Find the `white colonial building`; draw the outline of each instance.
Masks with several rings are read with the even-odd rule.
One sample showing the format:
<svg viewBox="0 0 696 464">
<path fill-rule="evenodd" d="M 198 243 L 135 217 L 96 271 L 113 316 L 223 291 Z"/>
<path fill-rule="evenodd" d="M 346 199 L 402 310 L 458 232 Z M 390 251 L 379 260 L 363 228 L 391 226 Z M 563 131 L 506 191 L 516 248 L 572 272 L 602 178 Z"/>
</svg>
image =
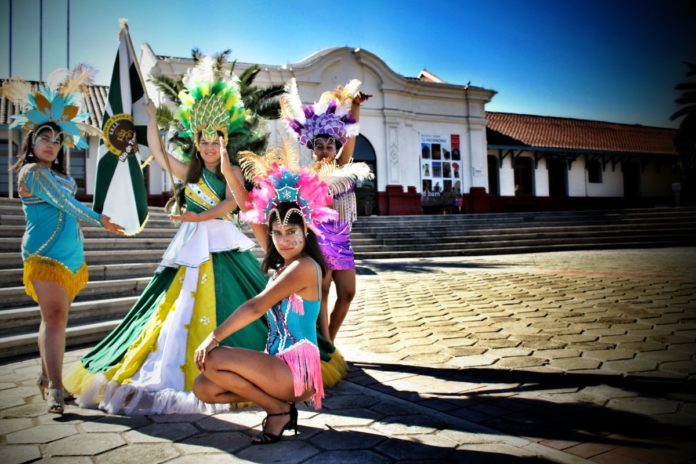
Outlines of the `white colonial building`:
<svg viewBox="0 0 696 464">
<path fill-rule="evenodd" d="M 395 72 L 380 58 L 366 50 L 344 47 L 321 50 L 296 63 L 283 65 L 262 65 L 255 84 L 260 86 L 283 85 L 294 76 L 304 103 L 313 103 L 323 92 L 356 78 L 363 82 L 360 90 L 373 96 L 361 107 L 361 132 L 356 145 L 355 159 L 369 164 L 375 175 L 375 183 L 365 183 L 358 190 L 361 214 L 418 214 L 453 210 L 458 198 L 462 198 L 462 212 L 476 212 L 530 209 L 563 209 L 660 203 L 670 198 L 676 152 L 670 143 L 674 130 L 562 118 L 487 112 L 486 105 L 497 92 L 480 87 L 447 83 L 428 70 L 423 70 L 418 77 L 405 77 Z M 70 171 L 80 187 L 80 199 L 89 200 L 93 191 L 99 140 L 91 138 L 89 151 L 71 153 Z M 0 194 L 9 196 L 8 151 L 15 157 L 21 142 L 20 130 L 13 131 L 12 144 L 8 143 L 8 120 L 14 108 L 4 99 L 0 99 Z M 192 59 L 157 55 L 148 44 L 142 44 L 140 62 L 143 75 L 183 75 L 192 64 Z M 145 170 L 151 202 L 160 205 L 170 190 L 168 178 L 159 166 L 152 164 Z M 92 124 L 99 126 L 108 90 L 105 86 L 92 86 L 85 100 L 88 110 L 93 113 Z M 278 120 L 268 123 L 271 144 L 277 144 L 286 131 Z M 154 84 L 146 83 L 149 95 L 158 105 L 167 103 Z M 235 72 L 240 73 L 251 63 L 237 63 Z"/>
</svg>

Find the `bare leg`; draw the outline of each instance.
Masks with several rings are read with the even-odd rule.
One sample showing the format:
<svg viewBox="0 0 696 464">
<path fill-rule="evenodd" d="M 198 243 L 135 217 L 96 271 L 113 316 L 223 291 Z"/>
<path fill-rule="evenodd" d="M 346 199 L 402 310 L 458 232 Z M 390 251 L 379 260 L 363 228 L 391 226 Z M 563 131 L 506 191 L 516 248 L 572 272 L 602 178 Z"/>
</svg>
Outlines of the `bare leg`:
<svg viewBox="0 0 696 464">
<path fill-rule="evenodd" d="M 333 343 L 333 340 L 330 333 L 329 328 L 328 303 L 330 288 L 332 280 L 332 271 L 328 269 L 322 280 L 322 289 L 319 322 L 319 330 L 322 336 Z"/>
<path fill-rule="evenodd" d="M 255 403 L 264 409 L 268 414 L 284 413 L 290 410 L 288 403 L 295 401 L 293 376 L 289 368 L 282 360 L 267 354 L 239 348 L 216 348 L 208 354 L 203 374 L 208 380 L 234 395 Z M 285 416 L 269 416 L 266 425 L 265 431 L 272 434 L 278 434 L 291 418 Z"/>
<path fill-rule="evenodd" d="M 62 372 L 65 347 L 65 334 L 68 315 L 69 303 L 66 290 L 57 283 L 49 281 L 32 281 L 39 302 L 41 319 L 38 337 L 38 342 L 43 368 L 49 380 L 49 387 L 62 388 Z"/>
<path fill-rule="evenodd" d="M 354 269 L 352 270 L 337 270 L 333 271 L 333 280 L 336 286 L 337 299 L 330 316 L 329 327 L 330 338 L 333 342 L 346 316 L 356 292 L 356 273 Z"/>
<path fill-rule="evenodd" d="M 193 391 L 196 397 L 202 401 L 213 404 L 220 404 L 244 402 L 247 400 L 217 385 L 203 375 L 199 375 L 194 382 Z"/>
</svg>

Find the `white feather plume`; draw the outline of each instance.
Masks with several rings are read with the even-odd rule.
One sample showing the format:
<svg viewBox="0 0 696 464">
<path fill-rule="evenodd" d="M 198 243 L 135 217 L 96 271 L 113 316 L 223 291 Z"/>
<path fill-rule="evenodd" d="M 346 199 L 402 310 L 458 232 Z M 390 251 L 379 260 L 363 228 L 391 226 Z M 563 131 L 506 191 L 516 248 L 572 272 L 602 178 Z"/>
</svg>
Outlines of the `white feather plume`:
<svg viewBox="0 0 696 464">
<path fill-rule="evenodd" d="M 332 196 L 344 193 L 350 189 L 355 182 L 375 178 L 369 167 L 366 163 L 356 162 L 338 166 L 334 163 L 319 163 L 316 167 L 316 171 L 320 178 L 328 184 Z"/>
<path fill-rule="evenodd" d="M 281 117 L 298 120 L 300 123 L 304 123 L 306 120 L 303 109 L 297 86 L 296 79 L 292 77 L 285 87 L 285 93 L 280 97 Z"/>
<path fill-rule="evenodd" d="M 23 111 L 28 103 L 28 96 L 33 90 L 31 84 L 25 81 L 14 78 L 5 81 L 0 88 L 0 96 L 4 97 L 11 101 L 15 106 L 17 111 Z"/>
</svg>

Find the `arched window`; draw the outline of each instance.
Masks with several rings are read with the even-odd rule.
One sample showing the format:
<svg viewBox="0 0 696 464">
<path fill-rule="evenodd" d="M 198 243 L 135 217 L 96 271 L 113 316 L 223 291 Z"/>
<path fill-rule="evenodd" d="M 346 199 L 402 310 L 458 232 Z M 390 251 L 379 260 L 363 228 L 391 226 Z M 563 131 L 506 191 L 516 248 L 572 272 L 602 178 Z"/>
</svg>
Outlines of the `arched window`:
<svg viewBox="0 0 696 464">
<path fill-rule="evenodd" d="M 374 176 L 373 180 L 359 181 L 356 185 L 356 191 L 357 209 L 358 215 L 368 215 L 375 214 L 377 210 L 377 172 L 376 153 L 370 141 L 360 133 L 356 139 L 356 143 L 353 158 L 353 162 L 364 162 L 369 166 Z"/>
</svg>

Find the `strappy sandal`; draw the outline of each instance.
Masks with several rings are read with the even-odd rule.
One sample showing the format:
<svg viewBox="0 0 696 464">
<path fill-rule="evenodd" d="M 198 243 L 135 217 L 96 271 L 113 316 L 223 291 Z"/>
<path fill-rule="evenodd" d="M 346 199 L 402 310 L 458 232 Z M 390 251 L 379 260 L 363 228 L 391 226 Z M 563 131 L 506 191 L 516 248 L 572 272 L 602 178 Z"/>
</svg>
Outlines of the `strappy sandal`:
<svg viewBox="0 0 696 464">
<path fill-rule="evenodd" d="M 45 400 L 46 398 L 46 392 L 48 388 L 49 384 L 49 380 L 45 374 L 41 373 L 37 379 L 36 384 L 40 392 L 42 399 Z M 63 397 L 64 401 L 74 401 L 76 398 L 73 393 L 68 391 L 63 388 Z"/>
<path fill-rule="evenodd" d="M 262 427 L 265 429 L 268 417 L 289 415 L 290 419 L 283 427 L 278 435 L 269 433 L 264 430 L 257 435 L 252 441 L 253 444 L 265 445 L 280 441 L 285 430 L 290 430 L 294 428 L 294 434 L 297 435 L 298 412 L 294 404 L 290 404 L 290 408 L 289 411 L 281 413 L 268 414 L 262 423 Z"/>
<path fill-rule="evenodd" d="M 48 413 L 63 414 L 64 410 L 64 404 L 65 392 L 63 388 L 54 388 L 50 387 L 47 389 L 48 393 Z"/>
</svg>

